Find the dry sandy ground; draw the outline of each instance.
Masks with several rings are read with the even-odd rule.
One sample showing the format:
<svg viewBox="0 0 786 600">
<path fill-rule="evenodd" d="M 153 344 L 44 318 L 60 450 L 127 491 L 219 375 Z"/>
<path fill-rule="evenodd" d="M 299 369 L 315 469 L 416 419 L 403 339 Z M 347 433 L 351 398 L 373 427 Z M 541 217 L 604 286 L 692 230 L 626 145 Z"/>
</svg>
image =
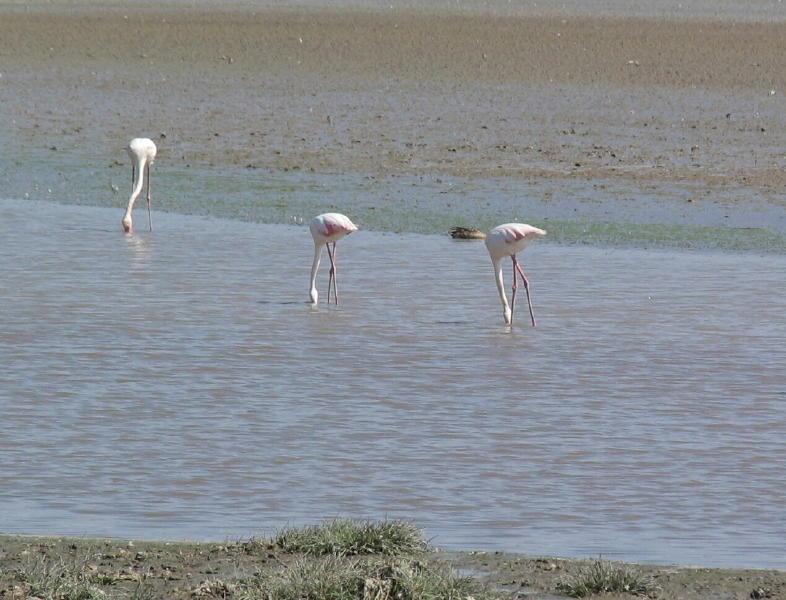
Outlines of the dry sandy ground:
<svg viewBox="0 0 786 600">
<path fill-rule="evenodd" d="M 22 572 L 42 574 L 59 566 L 82 572 L 87 581 L 102 588 L 109 598 L 128 598 L 136 591 L 139 598 L 217 598 L 232 597 L 226 585 L 252 576 L 258 571 L 290 564 L 296 556 L 287 554 L 271 544 L 255 541 L 236 543 L 159 543 L 41 538 L 25 538 L 2 536 L 0 540 L 0 598 L 22 599 L 27 597 L 28 583 Z M 477 578 L 501 598 L 543 600 L 564 596 L 558 590 L 559 583 L 571 580 L 589 561 L 534 557 L 497 553 L 437 553 L 425 556 L 426 560 L 443 561 L 462 574 Z M 632 565 L 628 567 L 652 579 L 650 597 L 670 600 L 786 598 L 786 572 L 769 570 L 713 569 Z M 605 594 L 603 599 L 634 598 L 629 594 Z M 145 594 L 139 592 L 140 581 Z"/>
<path fill-rule="evenodd" d="M 184 8 L 166 4 L 159 6 L 85 8 L 0 6 L 0 128 L 6 143 L 3 152 L 31 160 L 62 152 L 88 160 L 123 159 L 124 141 L 139 134 L 153 136 L 160 145 L 160 159 L 176 165 L 222 165 L 385 174 L 444 174 L 535 179 L 642 180 L 660 185 L 686 181 L 728 191 L 744 202 L 747 189 L 762 193 L 769 201 L 786 206 L 786 22 L 574 15 L 458 13 L 433 11 L 332 8 Z"/>
</svg>

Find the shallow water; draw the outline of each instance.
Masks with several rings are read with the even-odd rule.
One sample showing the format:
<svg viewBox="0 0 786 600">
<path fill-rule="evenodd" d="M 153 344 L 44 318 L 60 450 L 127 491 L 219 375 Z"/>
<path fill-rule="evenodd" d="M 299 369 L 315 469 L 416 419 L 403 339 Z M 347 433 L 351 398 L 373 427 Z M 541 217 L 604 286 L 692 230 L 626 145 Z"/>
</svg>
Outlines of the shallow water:
<svg viewBox="0 0 786 600">
<path fill-rule="evenodd" d="M 157 163 L 152 170 L 154 206 L 158 210 L 255 222 L 294 224 L 326 210 L 344 210 L 367 229 L 430 234 L 446 232 L 455 225 L 488 229 L 501 222 L 524 221 L 549 229 L 549 241 L 623 247 L 716 249 L 786 255 L 786 203 L 780 198 L 746 189 L 707 190 L 704 184 L 688 183 L 665 185 L 557 179 L 536 181 L 498 178 L 398 175 L 387 176 L 352 173 L 318 173 L 296 170 L 286 172 L 230 167 L 179 168 Z M 125 161 L 107 169 L 99 159 L 86 160 L 80 155 L 68 157 L 63 153 L 0 160 L 0 187 L 8 197 L 114 207 L 127 204 L 130 172 Z"/>
<path fill-rule="evenodd" d="M 521 256 L 533 286 L 538 329 L 529 328 L 523 310 L 514 329 L 504 327 L 484 245 L 441 237 L 360 232 L 338 244 L 342 306 L 314 308 L 305 303 L 312 247 L 307 228 L 154 213 L 156 232 L 148 234 L 143 210 L 136 213 L 137 236 L 123 236 L 118 227 L 122 210 L 0 200 L 0 366 L 0 532 L 222 540 L 337 515 L 413 518 L 439 546 L 581 556 L 594 554 L 643 561 L 786 568 L 784 511 L 786 470 L 785 257 L 534 245 Z M 320 289 L 324 297 L 327 273 L 323 262 Z"/>
</svg>

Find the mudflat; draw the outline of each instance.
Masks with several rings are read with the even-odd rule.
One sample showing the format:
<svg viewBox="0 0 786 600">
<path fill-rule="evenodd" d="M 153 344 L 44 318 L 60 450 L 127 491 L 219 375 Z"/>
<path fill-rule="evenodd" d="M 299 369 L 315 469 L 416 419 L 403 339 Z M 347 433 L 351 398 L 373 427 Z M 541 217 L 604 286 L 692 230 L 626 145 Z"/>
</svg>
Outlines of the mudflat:
<svg viewBox="0 0 786 600">
<path fill-rule="evenodd" d="M 273 542 L 261 539 L 219 543 L 149 542 L 92 539 L 0 537 L 0 597 L 16 599 L 36 597 L 34 593 L 57 589 L 63 598 L 254 598 L 267 596 L 244 593 L 243 586 L 256 580 L 264 580 L 270 573 L 302 570 L 305 564 L 307 572 L 319 572 L 318 561 L 305 563 L 303 554 L 287 552 Z M 578 580 L 594 561 L 480 552 L 453 553 L 431 551 L 414 557 L 412 564 L 429 569 L 441 567 L 473 579 L 479 597 L 489 600 L 524 597 L 539 600 L 569 597 L 564 584 Z M 644 597 L 691 600 L 710 598 L 749 599 L 786 598 L 786 573 L 772 570 L 728 569 L 622 564 L 614 565 L 646 582 L 646 590 L 621 591 L 593 596 L 610 599 Z M 305 578 L 292 588 L 299 594 L 323 597 L 334 591 L 340 579 L 337 574 L 331 583 L 333 587 L 309 588 Z M 356 561 L 357 557 L 348 556 L 335 559 L 330 568 L 337 573 Z M 288 597 L 282 584 L 274 598 Z M 392 597 L 381 594 L 377 598 Z"/>
<path fill-rule="evenodd" d="M 125 139 L 142 134 L 157 138 L 161 159 L 175 165 L 226 165 L 323 172 L 348 171 L 379 174 L 435 174 L 532 179 L 636 181 L 656 185 L 690 181 L 710 190 L 733 190 L 732 198 L 743 202 L 748 190 L 764 194 L 767 201 L 783 204 L 786 155 L 786 21 L 716 16 L 664 17 L 606 12 L 463 11 L 358 6 L 140 5 L 134 7 L 60 4 L 28 7 L 0 5 L 0 124 L 17 157 L 51 156 L 54 151 L 88 159 L 122 156 Z"/>
</svg>

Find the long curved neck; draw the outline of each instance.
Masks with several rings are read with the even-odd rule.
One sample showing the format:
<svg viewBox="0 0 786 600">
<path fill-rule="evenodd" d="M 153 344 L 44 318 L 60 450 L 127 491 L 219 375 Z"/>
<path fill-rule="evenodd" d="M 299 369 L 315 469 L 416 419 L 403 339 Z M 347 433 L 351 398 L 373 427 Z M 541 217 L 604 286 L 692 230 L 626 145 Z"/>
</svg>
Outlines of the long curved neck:
<svg viewBox="0 0 786 600">
<path fill-rule="evenodd" d="M 311 270 L 310 281 L 310 293 L 312 300 L 317 297 L 316 282 L 317 273 L 319 268 L 322 248 L 324 243 L 315 242 L 315 246 L 314 257 Z"/>
<path fill-rule="evenodd" d="M 503 307 L 503 311 L 506 315 L 510 310 L 509 304 L 506 296 L 502 272 L 502 259 L 492 259 L 493 267 L 495 274 L 495 279 L 500 298 Z"/>
<path fill-rule="evenodd" d="M 140 194 L 142 190 L 144 182 L 144 168 L 146 163 L 146 159 L 144 156 L 137 158 L 135 163 L 136 175 L 135 184 L 128 202 L 126 216 L 130 216 L 132 212 L 134 203 Z"/>
</svg>

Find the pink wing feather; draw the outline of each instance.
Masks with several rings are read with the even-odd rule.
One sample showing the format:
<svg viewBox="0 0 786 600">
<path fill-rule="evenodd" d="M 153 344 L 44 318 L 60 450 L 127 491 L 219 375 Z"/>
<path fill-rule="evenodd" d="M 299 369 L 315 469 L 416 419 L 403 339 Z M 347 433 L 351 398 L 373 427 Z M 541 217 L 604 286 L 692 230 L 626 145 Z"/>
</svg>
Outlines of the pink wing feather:
<svg viewBox="0 0 786 600">
<path fill-rule="evenodd" d="M 547 233 L 543 230 L 527 224 L 522 224 L 516 223 L 501 227 L 501 231 L 505 237 L 505 241 L 509 243 L 523 239 L 529 234 L 536 234 L 534 235 L 542 236 Z"/>
<path fill-rule="evenodd" d="M 329 237 L 341 233 L 352 233 L 358 229 L 356 225 L 345 215 L 338 213 L 326 213 L 318 216 L 314 219 L 317 230 L 322 236 Z"/>
</svg>

